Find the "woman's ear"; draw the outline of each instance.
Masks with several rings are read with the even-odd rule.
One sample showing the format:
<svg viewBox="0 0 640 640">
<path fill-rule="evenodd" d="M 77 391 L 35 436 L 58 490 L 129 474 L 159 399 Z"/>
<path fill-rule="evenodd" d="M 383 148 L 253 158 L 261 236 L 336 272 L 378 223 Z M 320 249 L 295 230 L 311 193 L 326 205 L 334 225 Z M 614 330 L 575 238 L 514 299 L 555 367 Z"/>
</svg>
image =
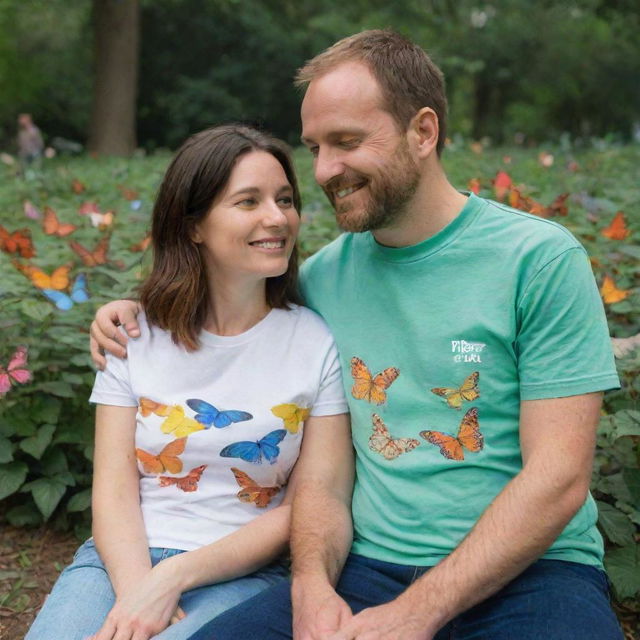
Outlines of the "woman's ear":
<svg viewBox="0 0 640 640">
<path fill-rule="evenodd" d="M 434 110 L 429 107 L 423 107 L 415 115 L 410 124 L 408 132 L 414 150 L 417 156 L 422 159 L 426 158 L 436 149 L 439 132 L 439 128 L 438 117 Z"/>
<path fill-rule="evenodd" d="M 201 235 L 197 224 L 193 224 L 190 229 L 189 232 L 189 236 L 192 242 L 198 244 L 202 243 L 202 237 Z"/>
</svg>

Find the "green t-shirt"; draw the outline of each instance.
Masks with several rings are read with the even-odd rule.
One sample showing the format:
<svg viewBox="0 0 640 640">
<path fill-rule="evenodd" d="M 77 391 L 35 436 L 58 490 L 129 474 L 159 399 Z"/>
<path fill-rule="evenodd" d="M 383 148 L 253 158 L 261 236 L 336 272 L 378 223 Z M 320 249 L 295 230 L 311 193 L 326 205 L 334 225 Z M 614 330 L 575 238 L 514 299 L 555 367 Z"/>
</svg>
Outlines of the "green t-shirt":
<svg viewBox="0 0 640 640">
<path fill-rule="evenodd" d="M 461 213 L 446 228 L 418 245 L 393 249 L 378 244 L 370 233 L 343 235 L 309 259 L 303 267 L 303 290 L 307 303 L 324 317 L 336 338 L 351 415 L 357 474 L 353 498 L 354 552 L 371 558 L 408 565 L 431 566 L 447 556 L 458 545 L 496 495 L 522 468 L 519 440 L 519 408 L 521 400 L 561 397 L 615 388 L 618 382 L 603 308 L 585 251 L 567 230 L 554 223 L 471 195 Z M 598 511 L 591 496 L 543 557 L 601 565 L 602 540 L 595 526 Z"/>
</svg>

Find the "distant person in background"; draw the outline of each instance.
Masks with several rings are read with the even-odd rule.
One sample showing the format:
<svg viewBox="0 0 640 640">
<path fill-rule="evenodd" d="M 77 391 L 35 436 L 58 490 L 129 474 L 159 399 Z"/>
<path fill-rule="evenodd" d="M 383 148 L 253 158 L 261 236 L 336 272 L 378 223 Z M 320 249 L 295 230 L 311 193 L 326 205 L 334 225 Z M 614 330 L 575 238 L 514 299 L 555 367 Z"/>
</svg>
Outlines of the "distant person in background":
<svg viewBox="0 0 640 640">
<path fill-rule="evenodd" d="M 18 116 L 18 133 L 17 137 L 18 149 L 18 154 L 21 161 L 27 165 L 42 157 L 44 150 L 44 141 L 40 130 L 34 123 L 30 114 L 23 113 Z"/>
</svg>

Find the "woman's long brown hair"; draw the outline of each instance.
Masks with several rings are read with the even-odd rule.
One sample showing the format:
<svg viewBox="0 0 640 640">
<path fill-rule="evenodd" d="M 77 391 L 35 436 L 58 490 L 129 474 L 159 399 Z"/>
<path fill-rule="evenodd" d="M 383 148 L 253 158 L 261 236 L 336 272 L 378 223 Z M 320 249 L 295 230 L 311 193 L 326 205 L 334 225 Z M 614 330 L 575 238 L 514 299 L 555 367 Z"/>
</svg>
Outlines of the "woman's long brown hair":
<svg viewBox="0 0 640 640">
<path fill-rule="evenodd" d="M 173 341 L 191 351 L 199 347 L 199 335 L 204 326 L 208 314 L 209 292 L 205 266 L 197 244 L 192 239 L 195 225 L 206 217 L 214 201 L 223 191 L 239 158 L 252 151 L 264 151 L 271 154 L 280 163 L 293 190 L 293 200 L 296 210 L 300 212 L 300 195 L 289 151 L 284 143 L 266 133 L 244 125 L 225 125 L 203 131 L 192 136 L 183 144 L 169 166 L 159 189 L 152 216 L 152 230 L 153 266 L 150 274 L 141 286 L 140 297 L 149 323 L 171 332 Z M 298 288 L 298 256 L 295 245 L 286 272 L 281 276 L 266 278 L 266 301 L 271 308 L 287 308 L 289 303 L 301 303 Z"/>
</svg>

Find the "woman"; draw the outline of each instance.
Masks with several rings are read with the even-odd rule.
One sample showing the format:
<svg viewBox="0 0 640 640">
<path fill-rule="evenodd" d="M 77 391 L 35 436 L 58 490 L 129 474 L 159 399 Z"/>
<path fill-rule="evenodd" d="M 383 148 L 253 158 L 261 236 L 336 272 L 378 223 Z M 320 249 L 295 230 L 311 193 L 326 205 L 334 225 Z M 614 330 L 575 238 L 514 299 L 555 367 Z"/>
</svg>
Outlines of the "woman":
<svg viewBox="0 0 640 640">
<path fill-rule="evenodd" d="M 200 132 L 182 145 L 164 177 L 153 212 L 152 239 L 154 254 L 152 272 L 142 287 L 141 300 L 146 316 L 138 339 L 129 343 L 127 361 L 110 357 L 106 371 L 98 373 L 91 400 L 97 403 L 93 498 L 93 538 L 80 547 L 71 566 L 65 569 L 27 636 L 27 640 L 55 638 L 109 640 L 183 639 L 224 610 L 287 577 L 278 557 L 286 548 L 295 478 L 287 479 L 299 455 L 303 430 L 317 433 L 347 420 L 336 348 L 321 318 L 297 304 L 297 262 L 295 244 L 299 223 L 300 198 L 290 157 L 280 141 L 249 127 L 229 125 Z"/>
</svg>

